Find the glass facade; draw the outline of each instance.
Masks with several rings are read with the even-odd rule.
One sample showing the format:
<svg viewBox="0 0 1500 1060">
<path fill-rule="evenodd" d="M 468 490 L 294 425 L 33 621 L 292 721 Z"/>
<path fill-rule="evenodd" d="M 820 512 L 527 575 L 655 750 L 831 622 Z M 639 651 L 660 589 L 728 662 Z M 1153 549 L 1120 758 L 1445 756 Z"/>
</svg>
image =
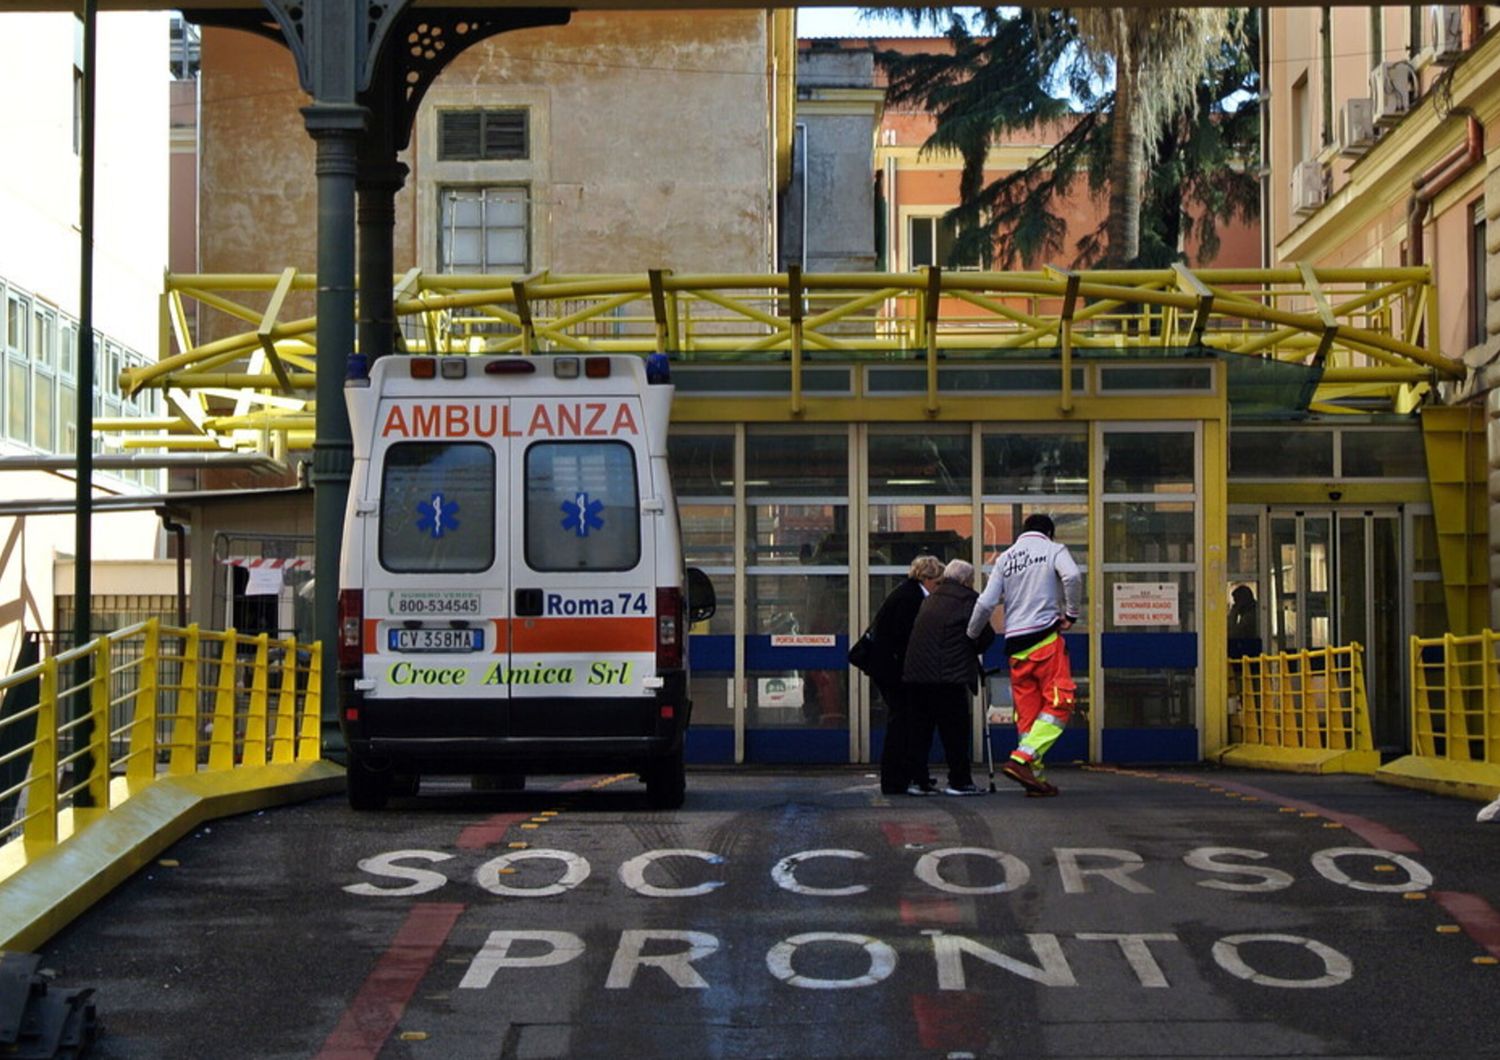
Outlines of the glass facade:
<svg viewBox="0 0 1500 1060">
<path fill-rule="evenodd" d="M 846 650 L 919 553 L 977 563 L 981 586 L 994 556 L 1011 544 L 1028 514 L 1047 513 L 1085 575 L 1085 615 L 1066 636 L 1081 705 L 1061 743 L 1058 761 L 1196 761 L 1203 753 L 1205 717 L 1228 717 L 1216 740 L 1235 738 L 1239 675 L 1227 662 L 1244 655 L 1362 640 L 1376 725 L 1399 742 L 1403 637 L 1425 622 L 1441 631 L 1443 594 L 1432 517 L 1420 508 L 1371 512 L 1239 506 L 1224 513 L 1222 578 L 1207 581 L 1210 515 L 1205 509 L 1205 425 L 1187 420 L 1138 422 L 726 426 L 675 431 L 669 444 L 688 561 L 709 571 L 718 589 L 720 612 L 694 631 L 695 729 L 719 730 L 718 761 L 875 761 L 888 719 L 877 688 L 847 666 Z M 1245 482 L 1268 481 L 1286 461 L 1286 443 L 1300 438 L 1296 456 L 1326 470 L 1397 475 L 1412 432 L 1396 429 L 1318 428 L 1302 436 L 1273 427 L 1226 434 Z M 1002 648 L 988 653 L 990 702 L 1005 706 L 1010 692 Z M 1203 641 L 1208 607 L 1221 613 L 1214 644 Z M 1006 726 L 999 725 L 995 748 L 1006 752 Z M 1406 562 L 1416 583 L 1397 576 Z"/>
<path fill-rule="evenodd" d="M 8 443 L 39 453 L 75 454 L 78 449 L 76 377 L 79 340 L 78 321 L 28 291 L 0 278 L 0 409 L 0 432 Z M 92 412 L 96 418 L 149 417 L 161 414 L 162 392 L 151 388 L 127 395 L 119 385 L 121 371 L 150 363 L 145 356 L 96 331 L 93 342 L 96 371 L 95 399 Z M 96 469 L 96 474 L 134 483 L 147 489 L 161 489 L 165 475 L 157 468 Z M 95 437 L 94 452 L 102 452 L 102 441 Z"/>
</svg>

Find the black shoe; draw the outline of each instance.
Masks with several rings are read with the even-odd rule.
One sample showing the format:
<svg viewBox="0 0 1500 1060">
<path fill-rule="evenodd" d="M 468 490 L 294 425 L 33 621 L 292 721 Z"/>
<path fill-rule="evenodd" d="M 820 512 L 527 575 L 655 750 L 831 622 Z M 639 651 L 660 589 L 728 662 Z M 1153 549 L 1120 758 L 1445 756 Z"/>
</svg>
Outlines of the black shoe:
<svg viewBox="0 0 1500 1060">
<path fill-rule="evenodd" d="M 937 794 L 937 789 L 935 785 L 930 785 L 913 782 L 906 787 L 905 794 L 909 796 L 928 796 Z"/>
</svg>

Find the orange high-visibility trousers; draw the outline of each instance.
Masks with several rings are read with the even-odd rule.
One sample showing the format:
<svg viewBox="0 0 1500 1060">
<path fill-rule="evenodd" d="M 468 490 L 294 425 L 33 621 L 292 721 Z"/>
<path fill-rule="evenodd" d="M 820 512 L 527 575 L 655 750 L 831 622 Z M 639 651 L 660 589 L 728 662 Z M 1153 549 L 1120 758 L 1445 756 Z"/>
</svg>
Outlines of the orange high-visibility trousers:
<svg viewBox="0 0 1500 1060">
<path fill-rule="evenodd" d="M 1060 635 L 1033 648 L 1023 655 L 1012 656 L 1009 661 L 1013 702 L 1020 744 L 1012 756 L 1022 761 L 1039 761 L 1067 725 L 1076 702 L 1076 686 L 1073 680 L 1065 643 Z M 1034 740 L 1026 738 L 1038 721 L 1043 722 Z"/>
</svg>

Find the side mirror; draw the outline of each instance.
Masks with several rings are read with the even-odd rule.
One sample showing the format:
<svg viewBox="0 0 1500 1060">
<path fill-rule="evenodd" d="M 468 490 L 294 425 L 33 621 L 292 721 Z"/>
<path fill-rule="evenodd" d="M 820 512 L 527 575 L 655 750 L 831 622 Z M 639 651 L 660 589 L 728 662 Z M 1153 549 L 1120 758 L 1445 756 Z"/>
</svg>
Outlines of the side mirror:
<svg viewBox="0 0 1500 1060">
<path fill-rule="evenodd" d="M 685 582 L 687 605 L 687 611 L 690 624 L 696 624 L 712 617 L 716 611 L 716 594 L 712 583 L 708 575 L 698 568 L 687 568 Z"/>
</svg>

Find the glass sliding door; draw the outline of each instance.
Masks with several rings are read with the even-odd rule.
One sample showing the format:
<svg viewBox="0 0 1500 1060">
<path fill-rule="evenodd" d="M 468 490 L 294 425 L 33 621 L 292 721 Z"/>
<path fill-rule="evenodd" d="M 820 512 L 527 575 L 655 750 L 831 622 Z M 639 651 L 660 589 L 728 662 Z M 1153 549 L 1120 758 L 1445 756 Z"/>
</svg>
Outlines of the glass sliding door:
<svg viewBox="0 0 1500 1060">
<path fill-rule="evenodd" d="M 668 458 L 678 504 L 685 566 L 701 568 L 712 580 L 716 597 L 715 615 L 689 630 L 690 692 L 694 708 L 686 739 L 686 754 L 688 761 L 728 763 L 736 760 L 736 697 L 734 639 L 736 615 L 735 542 L 736 538 L 735 469 L 736 437 L 732 431 L 706 432 L 673 432 L 668 439 Z"/>
<path fill-rule="evenodd" d="M 1268 652 L 1290 652 L 1357 643 L 1363 647 L 1364 678 L 1376 746 L 1388 751 L 1402 750 L 1407 743 L 1405 643 L 1409 602 L 1404 585 L 1413 579 L 1403 576 L 1400 514 L 1393 510 L 1271 510 L 1268 515 L 1270 564 L 1267 590 L 1271 599 Z"/>
<path fill-rule="evenodd" d="M 973 557 L 973 447 L 971 431 L 966 426 L 946 429 L 870 429 L 866 444 L 867 496 L 868 613 L 855 632 L 862 631 L 891 591 L 905 579 L 911 563 L 918 555 L 930 554 L 945 562 Z M 873 680 L 869 686 L 869 760 L 880 760 L 889 712 Z"/>
<path fill-rule="evenodd" d="M 1106 424 L 1098 426 L 1102 521 L 1099 533 L 1103 627 L 1100 638 L 1103 712 L 1099 756 L 1103 761 L 1174 762 L 1199 760 L 1200 719 L 1199 572 L 1201 528 L 1198 429 L 1192 424 L 1157 423 L 1136 425 Z"/>
<path fill-rule="evenodd" d="M 745 531 L 745 759 L 760 762 L 850 762 L 849 675 L 847 655 L 850 620 L 849 429 L 829 427 L 817 432 L 750 426 L 746 428 L 744 459 Z"/>
<path fill-rule="evenodd" d="M 1066 544 L 1084 574 L 1085 590 L 1081 620 L 1064 636 L 1077 689 L 1077 709 L 1050 756 L 1053 761 L 1089 760 L 1088 706 L 1091 698 L 1088 594 L 1090 554 L 1089 487 L 1089 435 L 1086 427 L 1072 425 L 1052 429 L 1006 425 L 1002 427 L 985 427 L 981 437 L 981 553 L 983 569 L 975 587 L 982 588 L 996 557 L 1015 541 L 1027 516 L 1037 513 L 1049 515 L 1055 523 L 1057 540 Z M 999 637 L 985 657 L 989 703 L 1004 710 L 1011 704 L 1008 663 Z M 994 726 L 994 755 L 1002 757 L 1015 748 L 1016 734 L 1011 725 Z M 1004 614 L 998 611 L 994 620 L 998 633 Z"/>
</svg>

